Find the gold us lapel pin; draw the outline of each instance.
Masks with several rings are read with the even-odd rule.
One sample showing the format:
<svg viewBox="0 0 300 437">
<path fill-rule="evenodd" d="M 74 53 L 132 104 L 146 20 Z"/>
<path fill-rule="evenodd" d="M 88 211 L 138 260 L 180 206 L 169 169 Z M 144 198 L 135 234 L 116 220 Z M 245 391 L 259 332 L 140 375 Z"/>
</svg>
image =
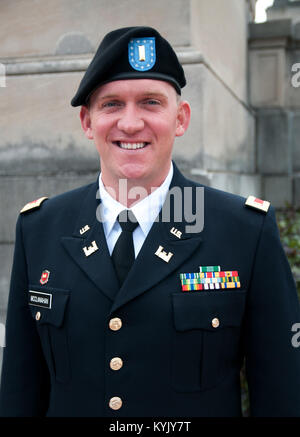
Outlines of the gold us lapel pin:
<svg viewBox="0 0 300 437">
<path fill-rule="evenodd" d="M 80 229 L 80 233 L 81 235 L 88 231 L 90 229 L 89 225 L 86 225 Z"/>
<path fill-rule="evenodd" d="M 181 239 L 182 233 L 182 232 L 177 229 L 173 227 L 170 229 L 170 233 L 171 233 L 177 237 L 177 238 Z"/>
</svg>

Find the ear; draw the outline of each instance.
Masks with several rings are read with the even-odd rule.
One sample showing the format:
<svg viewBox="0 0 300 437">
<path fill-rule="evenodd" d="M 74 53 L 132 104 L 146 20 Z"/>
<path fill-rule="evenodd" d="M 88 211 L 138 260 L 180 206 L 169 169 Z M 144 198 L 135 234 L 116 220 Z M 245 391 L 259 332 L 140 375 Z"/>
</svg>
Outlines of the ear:
<svg viewBox="0 0 300 437">
<path fill-rule="evenodd" d="M 90 111 L 86 106 L 82 106 L 80 112 L 80 116 L 81 124 L 87 138 L 89 139 L 93 139 L 93 132 L 91 126 L 91 120 Z"/>
<path fill-rule="evenodd" d="M 176 125 L 176 130 L 175 135 L 178 136 L 182 136 L 188 128 L 191 116 L 191 109 L 189 103 L 186 101 L 181 101 L 178 106 L 177 120 Z"/>
</svg>

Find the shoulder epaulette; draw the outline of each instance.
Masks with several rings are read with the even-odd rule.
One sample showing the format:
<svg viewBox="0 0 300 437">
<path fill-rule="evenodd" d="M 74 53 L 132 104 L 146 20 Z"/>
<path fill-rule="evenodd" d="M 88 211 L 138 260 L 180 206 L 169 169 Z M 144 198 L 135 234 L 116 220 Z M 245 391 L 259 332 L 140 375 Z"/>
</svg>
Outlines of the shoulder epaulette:
<svg viewBox="0 0 300 437">
<path fill-rule="evenodd" d="M 42 197 L 26 204 L 20 211 L 20 213 L 23 213 L 32 209 L 34 209 L 39 208 L 43 201 L 49 198 L 47 197 Z"/>
<path fill-rule="evenodd" d="M 250 195 L 245 202 L 245 205 L 251 208 L 256 209 L 257 209 L 266 213 L 267 213 L 268 210 L 270 205 L 270 202 L 257 198 L 254 196 Z"/>
</svg>

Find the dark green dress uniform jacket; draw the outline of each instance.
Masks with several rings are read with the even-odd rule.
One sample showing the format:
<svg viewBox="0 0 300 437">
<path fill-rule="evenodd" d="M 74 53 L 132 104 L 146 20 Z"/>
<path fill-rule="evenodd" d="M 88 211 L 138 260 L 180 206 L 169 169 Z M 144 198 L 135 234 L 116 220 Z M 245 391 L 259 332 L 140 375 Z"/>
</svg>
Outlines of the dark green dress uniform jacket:
<svg viewBox="0 0 300 437">
<path fill-rule="evenodd" d="M 155 222 L 123 286 L 119 288 L 106 243 L 102 225 L 96 217 L 98 183 L 94 183 L 44 201 L 40 207 L 20 215 L 17 225 L 16 243 L 6 326 L 6 338 L 1 385 L 0 410 L 2 416 L 210 416 L 241 416 L 240 383 L 240 370 L 245 357 L 252 416 L 300 416 L 300 349 L 292 346 L 292 324 L 300 322 L 299 305 L 293 278 L 279 239 L 273 207 L 266 213 L 245 207 L 245 198 L 204 187 L 204 229 L 197 233 L 186 233 L 186 223 L 171 217 L 169 222 Z M 238 270 L 242 287 L 238 289 L 181 292 L 180 273 L 199 272 L 199 266 L 220 265 L 222 270 Z M 29 290 L 44 293 L 52 298 L 51 308 L 28 305 Z M 184 178 L 175 166 L 172 186 L 189 187 L 195 195 L 197 184 Z M 169 263 L 154 254 L 161 245 L 166 253 L 173 253 Z M 122 399 L 122 407 L 117 410 L 110 409 L 109 402 L 113 396 Z M 124 365 L 118 370 L 111 370 L 110 360 L 120 356 Z M 117 316 L 122 322 L 122 327 L 115 331 L 110 329 L 109 321 Z M 91 246 L 94 240 L 98 249 L 88 257 L 82 248 Z M 42 285 L 39 280 L 44 269 L 50 272 L 48 282 Z M 169 230 L 173 227 L 183 233 L 180 239 Z M 218 328 L 212 325 L 213 318 L 220 320 Z M 80 230 L 87 225 L 91 228 L 81 235 Z M 41 317 L 36 320 L 37 311 Z"/>
</svg>

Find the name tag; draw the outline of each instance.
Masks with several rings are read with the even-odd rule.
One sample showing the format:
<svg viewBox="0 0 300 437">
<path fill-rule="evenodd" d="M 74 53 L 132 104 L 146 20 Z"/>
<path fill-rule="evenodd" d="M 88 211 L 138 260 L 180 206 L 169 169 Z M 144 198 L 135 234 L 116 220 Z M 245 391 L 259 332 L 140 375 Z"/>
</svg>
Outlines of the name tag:
<svg viewBox="0 0 300 437">
<path fill-rule="evenodd" d="M 51 309 L 52 301 L 52 294 L 48 293 L 40 292 L 32 290 L 29 290 L 29 304 L 32 305 L 41 307 Z"/>
</svg>

